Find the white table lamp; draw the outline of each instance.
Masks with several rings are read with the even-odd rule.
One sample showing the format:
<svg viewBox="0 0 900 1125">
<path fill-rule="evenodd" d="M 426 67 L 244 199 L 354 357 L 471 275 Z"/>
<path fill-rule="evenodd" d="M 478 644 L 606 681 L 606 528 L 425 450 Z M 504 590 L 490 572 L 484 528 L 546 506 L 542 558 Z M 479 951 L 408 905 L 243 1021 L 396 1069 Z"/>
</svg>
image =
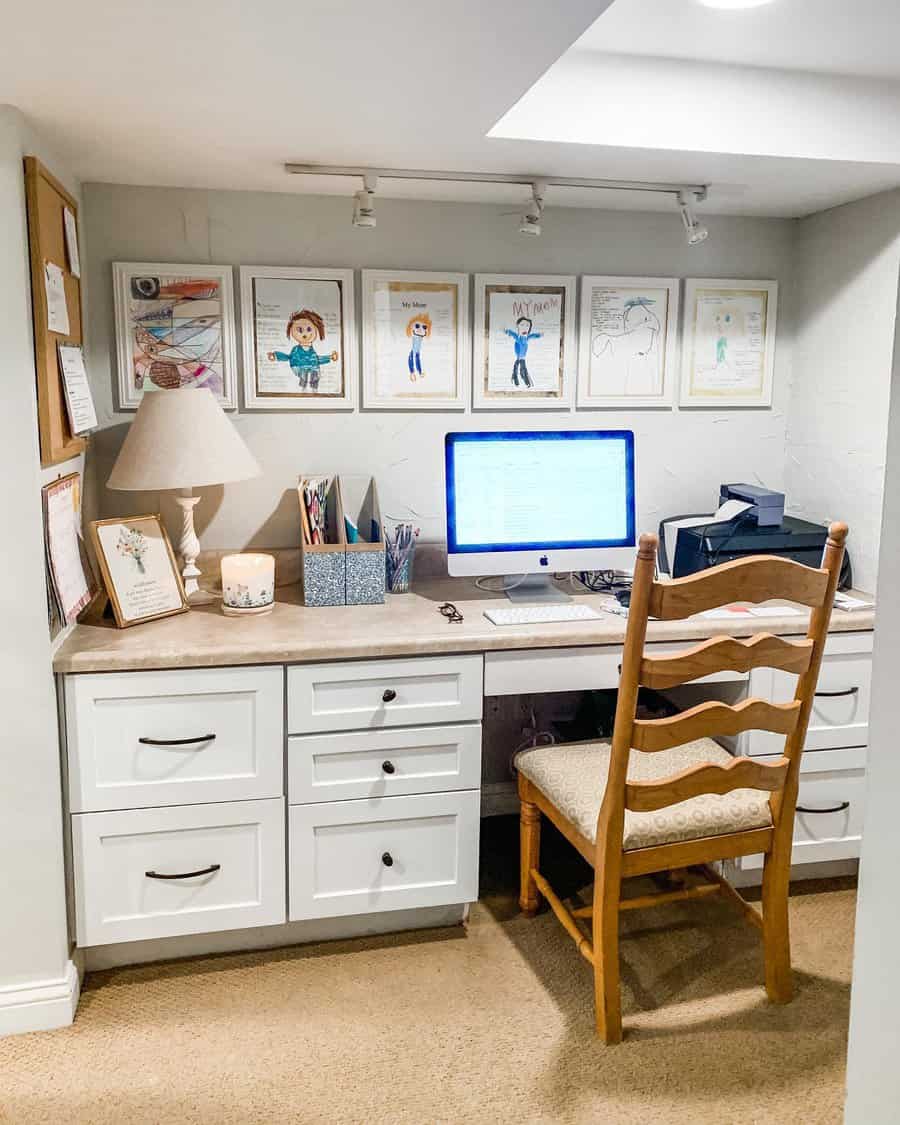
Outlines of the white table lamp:
<svg viewBox="0 0 900 1125">
<path fill-rule="evenodd" d="M 199 589 L 198 578 L 201 573 L 195 562 L 201 548 L 194 527 L 194 508 L 201 497 L 193 495 L 193 488 L 242 480 L 261 474 L 259 465 L 208 388 L 182 388 L 145 393 L 107 483 L 110 489 L 145 491 L 179 490 L 176 499 L 182 510 L 182 533 L 178 548 L 182 559 L 185 592 L 193 604 L 215 600 L 212 596 Z"/>
</svg>

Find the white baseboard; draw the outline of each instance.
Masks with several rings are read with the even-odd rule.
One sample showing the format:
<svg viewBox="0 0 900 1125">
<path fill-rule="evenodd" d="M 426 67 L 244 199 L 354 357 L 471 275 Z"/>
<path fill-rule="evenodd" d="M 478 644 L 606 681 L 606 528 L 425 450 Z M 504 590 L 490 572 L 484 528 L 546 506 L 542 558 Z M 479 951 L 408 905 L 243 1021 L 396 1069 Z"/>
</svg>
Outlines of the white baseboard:
<svg viewBox="0 0 900 1125">
<path fill-rule="evenodd" d="M 410 930 L 455 926 L 464 922 L 469 914 L 467 903 L 446 906 L 415 908 L 344 917 L 292 922 L 276 925 L 213 933 L 154 939 L 92 947 L 82 950 L 86 972 L 152 962 L 215 954 L 250 951 L 341 939 L 374 936 Z"/>
<path fill-rule="evenodd" d="M 79 998 L 81 980 L 79 971 L 74 961 L 69 960 L 63 978 L 44 982 L 32 982 L 12 987 L 0 987 L 0 1036 L 53 1029 L 70 1025 L 73 1021 Z"/>
</svg>

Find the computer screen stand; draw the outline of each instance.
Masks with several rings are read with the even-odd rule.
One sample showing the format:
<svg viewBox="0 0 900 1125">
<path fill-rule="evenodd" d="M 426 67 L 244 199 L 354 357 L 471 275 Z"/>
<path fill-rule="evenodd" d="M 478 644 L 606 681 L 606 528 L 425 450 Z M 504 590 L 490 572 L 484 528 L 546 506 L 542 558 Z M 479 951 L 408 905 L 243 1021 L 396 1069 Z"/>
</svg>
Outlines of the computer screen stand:
<svg viewBox="0 0 900 1125">
<path fill-rule="evenodd" d="M 572 600 L 569 594 L 555 586 L 550 575 L 537 574 L 519 578 L 507 579 L 509 585 L 504 589 L 509 600 L 514 603 L 545 604 L 567 602 Z"/>
</svg>

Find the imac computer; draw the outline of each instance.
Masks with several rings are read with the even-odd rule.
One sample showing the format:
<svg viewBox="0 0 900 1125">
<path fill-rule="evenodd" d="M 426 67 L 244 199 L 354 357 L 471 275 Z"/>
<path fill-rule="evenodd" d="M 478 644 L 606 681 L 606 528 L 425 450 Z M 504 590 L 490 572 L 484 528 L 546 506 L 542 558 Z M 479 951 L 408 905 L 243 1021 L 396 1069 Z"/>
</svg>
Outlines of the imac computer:
<svg viewBox="0 0 900 1125">
<path fill-rule="evenodd" d="M 569 600 L 551 582 L 552 572 L 633 569 L 635 556 L 634 440 L 632 431 L 575 430 L 571 431 L 465 432 L 445 435 L 445 468 L 448 569 L 452 576 L 522 575 L 508 582 L 506 591 L 511 600 L 532 602 Z"/>
</svg>

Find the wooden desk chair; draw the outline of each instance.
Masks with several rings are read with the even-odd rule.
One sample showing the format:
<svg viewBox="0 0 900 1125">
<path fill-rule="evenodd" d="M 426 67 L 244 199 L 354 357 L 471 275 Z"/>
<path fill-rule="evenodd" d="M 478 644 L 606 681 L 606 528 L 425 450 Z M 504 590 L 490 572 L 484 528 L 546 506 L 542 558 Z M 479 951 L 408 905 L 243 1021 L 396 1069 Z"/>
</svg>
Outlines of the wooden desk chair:
<svg viewBox="0 0 900 1125">
<path fill-rule="evenodd" d="M 792 997 L 788 916 L 788 888 L 800 761 L 842 561 L 847 526 L 836 522 L 830 527 L 821 570 L 776 557 L 758 557 L 730 562 L 693 576 L 664 583 L 653 581 L 657 536 L 642 534 L 634 574 L 612 741 L 534 748 L 516 756 L 521 804 L 521 909 L 532 916 L 544 896 L 594 970 L 596 1029 L 609 1045 L 621 1041 L 618 929 L 620 910 L 723 893 L 763 932 L 766 990 L 772 1002 L 787 1003 Z M 760 602 L 780 597 L 812 608 L 806 639 L 792 641 L 764 633 L 742 640 L 720 635 L 679 654 L 643 655 L 648 616 L 671 621 L 734 601 Z M 643 721 L 635 718 L 639 685 L 663 690 L 724 669 L 744 672 L 756 667 L 770 667 L 799 675 L 793 702 L 778 704 L 751 698 L 735 706 L 709 701 L 670 718 Z M 541 813 L 553 823 L 595 869 L 593 905 L 569 911 L 538 869 Z M 765 852 L 761 914 L 707 864 L 714 861 Z M 754 728 L 786 735 L 783 757 L 771 763 L 731 755 L 709 736 L 731 736 Z M 698 864 L 709 882 L 622 901 L 622 878 L 684 869 Z M 578 918 L 592 918 L 592 942 L 580 928 Z"/>
</svg>

